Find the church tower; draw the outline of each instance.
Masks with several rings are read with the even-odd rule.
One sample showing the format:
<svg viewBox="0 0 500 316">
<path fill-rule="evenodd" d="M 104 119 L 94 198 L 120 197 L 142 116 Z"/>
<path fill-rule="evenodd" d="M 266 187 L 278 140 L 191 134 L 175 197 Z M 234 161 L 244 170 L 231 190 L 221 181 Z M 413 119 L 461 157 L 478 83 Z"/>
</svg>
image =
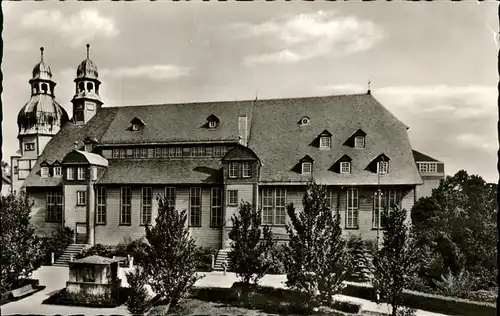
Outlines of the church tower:
<svg viewBox="0 0 500 316">
<path fill-rule="evenodd" d="M 77 69 L 77 75 L 74 81 L 75 83 L 75 94 L 72 100 L 73 106 L 73 123 L 80 125 L 86 124 L 99 110 L 103 103 L 99 95 L 99 88 L 101 83 L 98 79 L 98 71 L 97 66 L 89 57 L 90 44 L 86 44 L 87 52 L 87 58 L 81 62 Z"/>
<path fill-rule="evenodd" d="M 22 184 L 31 171 L 46 145 L 54 135 L 58 133 L 62 126 L 69 121 L 68 115 L 64 108 L 56 101 L 54 92 L 56 84 L 52 79 L 52 75 L 50 67 L 44 62 L 44 49 L 40 47 L 41 55 L 41 61 L 34 66 L 32 73 L 32 77 L 29 81 L 31 93 L 31 98 L 23 107 L 20 111 L 17 118 L 19 146 L 18 155 L 11 158 L 12 173 L 12 189 L 17 191 L 21 188 Z"/>
</svg>

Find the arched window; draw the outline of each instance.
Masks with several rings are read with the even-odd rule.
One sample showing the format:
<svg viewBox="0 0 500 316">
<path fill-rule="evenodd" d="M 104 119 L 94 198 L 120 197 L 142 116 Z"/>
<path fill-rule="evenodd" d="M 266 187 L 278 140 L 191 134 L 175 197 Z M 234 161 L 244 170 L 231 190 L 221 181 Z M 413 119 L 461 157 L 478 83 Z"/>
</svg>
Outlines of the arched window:
<svg viewBox="0 0 500 316">
<path fill-rule="evenodd" d="M 84 88 L 85 90 L 84 83 L 85 82 L 80 82 L 78 85 L 79 91 L 82 92 L 83 92 Z"/>
<path fill-rule="evenodd" d="M 41 88 L 42 91 L 46 94 L 48 90 L 48 85 L 46 83 L 42 83 Z"/>
<path fill-rule="evenodd" d="M 87 89 L 88 91 L 92 91 L 93 89 L 93 83 L 92 82 L 88 82 L 87 85 Z"/>
</svg>

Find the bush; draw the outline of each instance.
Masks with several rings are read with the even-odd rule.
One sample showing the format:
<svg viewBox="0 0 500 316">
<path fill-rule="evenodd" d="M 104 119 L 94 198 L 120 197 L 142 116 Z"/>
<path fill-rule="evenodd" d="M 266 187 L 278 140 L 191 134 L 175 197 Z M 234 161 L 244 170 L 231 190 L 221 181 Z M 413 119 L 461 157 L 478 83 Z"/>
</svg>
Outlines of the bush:
<svg viewBox="0 0 500 316">
<path fill-rule="evenodd" d="M 367 246 L 360 236 L 353 235 L 351 234 L 347 240 L 346 244 L 346 248 L 352 262 L 354 263 L 352 269 L 350 276 L 346 279 L 349 281 L 362 282 L 368 281 L 370 277 L 371 257 L 369 250 L 368 251 Z"/>
<path fill-rule="evenodd" d="M 470 274 L 465 271 L 461 271 L 458 275 L 454 275 L 450 272 L 443 276 L 441 281 L 435 281 L 437 287 L 438 293 L 446 296 L 457 297 L 463 297 L 469 292 L 473 290 L 475 286 L 475 281 Z"/>
<path fill-rule="evenodd" d="M 77 253 L 76 259 L 78 259 L 86 257 L 95 255 L 105 257 L 112 258 L 115 253 L 115 247 L 113 246 L 98 244 L 97 244 L 92 247 L 85 250 L 78 254 Z"/>
<path fill-rule="evenodd" d="M 126 304 L 128 310 L 132 315 L 143 314 L 147 312 L 151 307 L 149 294 L 145 286 L 147 282 L 147 276 L 142 267 L 138 265 L 135 271 L 126 273 L 127 282 L 129 285 L 129 295 Z"/>
<path fill-rule="evenodd" d="M 270 274 L 285 274 L 286 272 L 284 264 L 284 259 L 285 253 L 283 247 L 280 245 L 276 245 L 271 249 L 270 254 L 270 265 L 267 273 Z"/>
<path fill-rule="evenodd" d="M 65 250 L 69 245 L 73 243 L 74 239 L 74 232 L 71 228 L 67 227 L 62 227 L 57 230 L 52 236 L 46 237 L 41 237 L 41 246 L 43 254 L 42 264 L 51 264 L 51 254 L 54 253 L 55 258 L 59 257 Z"/>
<path fill-rule="evenodd" d="M 147 254 L 148 249 L 149 245 L 144 241 L 144 238 L 141 238 L 133 240 L 127 237 L 115 247 L 113 254 L 110 256 L 117 256 L 126 257 L 129 255 L 134 258 L 134 263 L 142 264 L 144 263 L 144 259 Z"/>
<path fill-rule="evenodd" d="M 217 254 L 217 250 L 214 247 L 210 246 L 206 246 L 208 247 L 198 247 L 196 250 L 197 265 L 196 266 L 197 271 L 209 272 L 212 271 L 212 255 L 214 255 L 214 261 Z"/>
<path fill-rule="evenodd" d="M 336 310 L 348 313 L 357 314 L 358 314 L 361 308 L 361 304 L 354 303 L 345 301 L 335 301 L 329 306 L 332 308 Z"/>
</svg>

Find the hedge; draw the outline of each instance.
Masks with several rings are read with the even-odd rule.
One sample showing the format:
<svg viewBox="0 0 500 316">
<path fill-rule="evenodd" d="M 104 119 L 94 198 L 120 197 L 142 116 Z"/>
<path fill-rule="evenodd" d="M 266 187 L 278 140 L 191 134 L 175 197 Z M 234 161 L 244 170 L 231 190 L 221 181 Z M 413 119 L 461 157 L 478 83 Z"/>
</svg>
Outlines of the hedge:
<svg viewBox="0 0 500 316">
<path fill-rule="evenodd" d="M 453 315 L 466 316 L 471 316 L 482 315 L 486 316 L 491 315 L 497 315 L 496 310 L 496 305 L 492 303 L 480 302 L 464 299 L 448 297 L 434 294 L 423 293 L 414 291 L 404 290 L 403 295 L 404 305 L 412 308 Z M 346 282 L 346 286 L 342 294 L 349 296 L 357 297 L 374 301 L 376 300 L 375 293 L 371 285 L 367 284 L 358 284 L 350 282 Z"/>
</svg>

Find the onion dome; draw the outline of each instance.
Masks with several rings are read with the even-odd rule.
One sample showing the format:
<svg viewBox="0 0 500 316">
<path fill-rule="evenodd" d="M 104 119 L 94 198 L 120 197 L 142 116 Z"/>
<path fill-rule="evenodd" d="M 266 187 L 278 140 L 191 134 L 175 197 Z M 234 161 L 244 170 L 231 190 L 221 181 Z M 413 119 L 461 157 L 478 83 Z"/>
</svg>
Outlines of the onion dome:
<svg viewBox="0 0 500 316">
<path fill-rule="evenodd" d="M 51 95 L 43 94 L 32 95 L 31 98 L 20 111 L 17 118 L 17 122 L 19 129 L 19 136 L 30 134 L 42 134 L 55 135 L 65 123 L 69 121 L 69 117 L 66 111 Z"/>
<path fill-rule="evenodd" d="M 34 66 L 32 73 L 32 79 L 30 80 L 39 80 L 37 79 L 46 80 L 51 80 L 52 76 L 52 73 L 50 67 L 44 62 L 43 58 L 43 54 L 44 48 L 42 47 L 40 48 L 41 54 L 41 61 Z"/>
<path fill-rule="evenodd" d="M 80 64 L 77 69 L 77 78 L 98 79 L 98 70 L 97 66 L 89 57 L 89 51 L 90 45 L 88 44 L 86 45 L 87 49 L 87 58 L 83 61 Z"/>
</svg>

